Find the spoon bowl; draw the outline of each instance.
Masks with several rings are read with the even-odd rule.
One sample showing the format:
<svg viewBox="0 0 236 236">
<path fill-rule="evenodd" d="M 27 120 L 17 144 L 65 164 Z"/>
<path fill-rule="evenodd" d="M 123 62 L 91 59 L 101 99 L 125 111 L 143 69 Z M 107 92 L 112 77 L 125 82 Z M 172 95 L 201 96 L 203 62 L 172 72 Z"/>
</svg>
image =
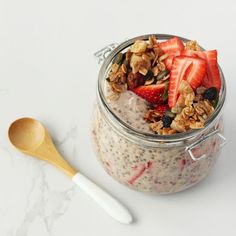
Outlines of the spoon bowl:
<svg viewBox="0 0 236 236">
<path fill-rule="evenodd" d="M 45 136 L 45 129 L 41 124 L 41 123 L 33 119 L 29 118 L 22 118 L 12 123 L 9 129 L 8 135 L 11 142 L 16 148 L 21 150 L 28 151 L 32 150 L 36 148 L 42 144 Z"/>
</svg>

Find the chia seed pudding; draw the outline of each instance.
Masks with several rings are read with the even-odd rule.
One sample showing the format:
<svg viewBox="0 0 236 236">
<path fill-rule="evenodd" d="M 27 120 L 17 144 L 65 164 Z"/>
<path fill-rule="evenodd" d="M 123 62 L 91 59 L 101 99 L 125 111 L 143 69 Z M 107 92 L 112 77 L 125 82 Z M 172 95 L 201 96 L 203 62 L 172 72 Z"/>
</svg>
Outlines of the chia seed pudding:
<svg viewBox="0 0 236 236">
<path fill-rule="evenodd" d="M 164 103 L 150 104 L 150 96 L 146 99 L 138 93 L 131 89 L 127 88 L 115 93 L 120 87 L 113 87 L 105 80 L 111 69 L 111 63 L 119 52 L 134 44 L 137 40 L 148 40 L 150 35 L 132 39 L 122 44 L 108 56 L 102 66 L 99 77 L 98 92 L 98 99 L 94 111 L 92 125 L 92 138 L 97 157 L 108 174 L 121 183 L 135 190 L 146 192 L 153 192 L 163 194 L 178 192 L 188 188 L 199 182 L 207 175 L 220 154 L 223 138 L 222 134 L 223 128 L 222 113 L 222 109 L 225 99 L 225 82 L 222 72 L 220 71 L 221 86 L 217 103 L 213 110 L 207 119 L 203 121 L 203 126 L 199 127 L 194 126 L 190 116 L 189 126 L 185 120 L 185 130 L 176 126 L 171 124 L 179 113 L 175 113 L 175 117 L 171 117 L 169 126 L 163 118 L 165 116 L 173 111 L 173 106 L 160 115 L 160 108 L 156 116 L 152 112 L 157 106 L 162 108 Z M 160 39 L 170 39 L 173 37 L 166 35 L 155 35 Z M 194 101 L 190 104 L 196 109 L 194 105 L 200 101 Z M 137 85 L 140 86 L 154 86 L 149 84 Z M 194 93 L 197 97 L 198 95 L 194 87 Z M 188 40 L 180 38 L 185 42 Z M 178 103 L 178 96 L 175 102 Z M 210 100 L 210 107 L 213 104 Z M 163 86 L 164 90 L 167 86 Z M 162 126 L 158 125 L 162 122 Z"/>
</svg>

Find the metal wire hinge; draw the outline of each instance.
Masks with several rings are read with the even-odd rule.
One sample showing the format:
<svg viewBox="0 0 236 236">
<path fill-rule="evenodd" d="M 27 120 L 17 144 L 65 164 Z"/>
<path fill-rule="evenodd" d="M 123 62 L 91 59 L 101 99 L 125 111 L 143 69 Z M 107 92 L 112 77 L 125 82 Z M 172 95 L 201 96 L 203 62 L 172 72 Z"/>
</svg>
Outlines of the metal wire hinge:
<svg viewBox="0 0 236 236">
<path fill-rule="evenodd" d="M 199 157 L 195 157 L 195 155 L 194 155 L 192 150 L 202 143 L 206 141 L 210 138 L 214 136 L 215 135 L 217 135 L 221 140 L 220 148 L 222 148 L 226 143 L 226 138 L 218 131 L 220 130 L 215 130 L 210 133 L 204 136 L 203 137 L 192 144 L 190 146 L 186 147 L 186 152 L 187 150 L 191 158 L 195 161 L 202 160 L 200 159 L 206 158 L 206 154 L 204 154 Z"/>
<path fill-rule="evenodd" d="M 118 45 L 117 43 L 113 43 L 111 44 L 110 44 L 107 46 L 94 53 L 94 55 L 98 60 L 98 64 L 99 64 L 114 50 Z"/>
</svg>

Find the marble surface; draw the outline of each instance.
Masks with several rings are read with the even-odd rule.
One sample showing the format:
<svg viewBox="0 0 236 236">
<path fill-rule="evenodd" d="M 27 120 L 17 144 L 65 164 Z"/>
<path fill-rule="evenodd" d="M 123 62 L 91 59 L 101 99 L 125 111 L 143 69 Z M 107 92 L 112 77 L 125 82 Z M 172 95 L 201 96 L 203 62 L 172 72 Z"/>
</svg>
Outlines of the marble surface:
<svg viewBox="0 0 236 236">
<path fill-rule="evenodd" d="M 212 2 L 198 1 L 198 5 L 204 6 L 199 9 L 197 16 L 193 17 L 192 5 L 187 1 L 126 1 L 122 2 L 100 1 L 71 1 L 54 0 L 48 1 L 14 0 L 0 2 L 0 189 L 0 236 L 29 236 L 124 235 L 158 235 L 167 236 L 210 235 L 236 235 L 235 220 L 236 205 L 235 138 L 236 127 L 235 120 L 236 113 L 234 109 L 236 78 L 234 57 L 235 53 L 236 28 L 229 25 L 236 20 L 235 11 L 235 1 L 216 1 L 212 7 Z M 92 151 L 89 132 L 92 109 L 95 98 L 96 79 L 99 67 L 92 54 L 107 44 L 121 41 L 126 38 L 152 32 L 177 34 L 196 39 L 207 48 L 217 48 L 219 52 L 219 60 L 225 74 L 228 85 L 228 99 L 225 111 L 225 130 L 228 143 L 216 165 L 207 179 L 195 187 L 182 193 L 166 196 L 158 196 L 139 193 L 126 188 L 113 180 L 104 172 Z M 23 116 L 29 116 L 39 119 L 47 126 L 59 149 L 68 161 L 101 186 L 122 201 L 132 212 L 136 219 L 134 224 L 129 226 L 121 225 L 109 217 L 62 173 L 53 167 L 17 152 L 9 144 L 7 138 L 7 128 L 13 120 Z M 176 18 L 177 11 L 183 13 Z M 171 17 L 166 17 L 167 12 Z"/>
</svg>

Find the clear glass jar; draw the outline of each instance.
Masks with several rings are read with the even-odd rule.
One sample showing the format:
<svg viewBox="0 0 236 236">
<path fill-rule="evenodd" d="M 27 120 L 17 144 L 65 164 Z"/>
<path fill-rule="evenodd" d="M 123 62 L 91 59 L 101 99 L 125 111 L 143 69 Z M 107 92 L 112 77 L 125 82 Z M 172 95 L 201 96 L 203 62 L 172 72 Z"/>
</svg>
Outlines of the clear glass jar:
<svg viewBox="0 0 236 236">
<path fill-rule="evenodd" d="M 98 52 L 99 59 L 104 60 L 100 70 L 98 80 L 97 99 L 92 124 L 92 137 L 97 156 L 107 173 L 122 184 L 139 191 L 152 192 L 163 194 L 178 192 L 188 188 L 201 181 L 209 172 L 219 155 L 222 147 L 225 142 L 225 138 L 222 134 L 223 130 L 223 124 L 222 113 L 226 95 L 226 87 L 223 73 L 220 68 L 222 84 L 219 101 L 214 113 L 206 123 L 204 129 L 193 130 L 183 133 L 163 136 L 139 131 L 123 121 L 114 113 L 107 102 L 104 93 L 105 78 L 110 68 L 111 63 L 114 58 L 119 52 L 123 51 L 138 39 L 142 39 L 147 40 L 150 34 L 126 40 L 114 49 L 114 44 Z M 174 36 L 156 34 L 155 36 L 160 40 L 166 40 Z M 188 40 L 184 38 L 178 37 L 184 41 Z"/>
</svg>

